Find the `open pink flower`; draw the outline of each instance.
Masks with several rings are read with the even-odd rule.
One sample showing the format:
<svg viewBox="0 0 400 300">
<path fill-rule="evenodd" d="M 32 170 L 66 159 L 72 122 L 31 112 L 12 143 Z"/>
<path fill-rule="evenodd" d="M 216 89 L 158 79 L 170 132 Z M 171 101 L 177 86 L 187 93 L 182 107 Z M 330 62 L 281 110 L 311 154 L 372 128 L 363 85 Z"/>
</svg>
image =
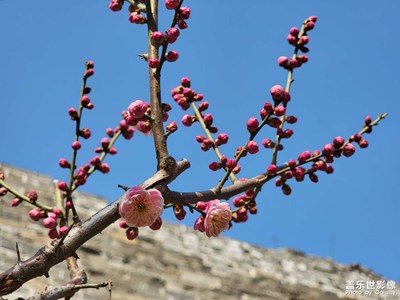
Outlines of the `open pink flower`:
<svg viewBox="0 0 400 300">
<path fill-rule="evenodd" d="M 220 203 L 220 200 L 213 200 L 209 202 L 208 201 L 206 211 L 206 216 L 204 220 L 204 227 L 207 237 L 216 237 L 223 231 L 229 228 L 229 223 L 232 217 L 232 213 L 229 204 L 226 202 Z"/>
<path fill-rule="evenodd" d="M 127 225 L 131 227 L 143 227 L 152 225 L 161 215 L 163 211 L 164 200 L 161 194 L 158 190 L 154 189 L 145 190 L 141 187 L 133 187 L 126 192 L 123 196 L 120 202 L 119 207 L 119 212 L 121 216 L 125 219 Z"/>
</svg>

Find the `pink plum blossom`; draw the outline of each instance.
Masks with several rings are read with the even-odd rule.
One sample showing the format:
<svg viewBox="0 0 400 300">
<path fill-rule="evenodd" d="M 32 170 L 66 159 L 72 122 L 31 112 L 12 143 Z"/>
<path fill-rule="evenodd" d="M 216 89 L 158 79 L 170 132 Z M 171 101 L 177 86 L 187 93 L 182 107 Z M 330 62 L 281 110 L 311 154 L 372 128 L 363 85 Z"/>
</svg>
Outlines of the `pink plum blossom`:
<svg viewBox="0 0 400 300">
<path fill-rule="evenodd" d="M 232 217 L 232 213 L 229 204 L 226 202 L 220 203 L 220 200 L 213 200 L 209 202 L 208 201 L 206 211 L 206 216 L 204 220 L 204 227 L 207 237 L 216 237 L 223 231 L 229 228 L 229 224 Z"/>
<path fill-rule="evenodd" d="M 161 215 L 163 211 L 164 200 L 161 194 L 158 190 L 154 189 L 145 190 L 141 187 L 134 187 L 130 189 L 123 195 L 119 205 L 119 212 L 121 216 L 125 219 L 127 225 L 131 227 L 143 227 L 152 225 Z"/>
</svg>

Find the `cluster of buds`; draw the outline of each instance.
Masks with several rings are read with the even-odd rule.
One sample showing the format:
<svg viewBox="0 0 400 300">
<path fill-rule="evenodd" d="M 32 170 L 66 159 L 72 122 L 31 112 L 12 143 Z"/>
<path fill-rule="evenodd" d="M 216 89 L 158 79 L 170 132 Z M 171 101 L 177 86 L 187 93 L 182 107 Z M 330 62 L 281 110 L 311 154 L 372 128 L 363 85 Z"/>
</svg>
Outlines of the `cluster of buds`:
<svg viewBox="0 0 400 300">
<path fill-rule="evenodd" d="M 314 28 L 317 20 L 317 16 L 311 16 L 303 22 L 302 28 L 300 30 L 296 27 L 292 27 L 289 32 L 287 39 L 288 43 L 294 47 L 295 47 L 295 55 L 291 58 L 285 57 L 287 56 L 282 56 L 278 58 L 278 65 L 288 70 L 292 70 L 299 67 L 304 63 L 308 62 L 308 58 L 305 54 L 297 55 L 297 49 L 304 53 L 310 52 L 306 46 L 309 42 L 308 32 Z"/>
<path fill-rule="evenodd" d="M 254 194 L 254 190 L 250 189 L 245 192 L 245 193 L 234 198 L 233 197 L 232 204 L 237 208 L 232 214 L 232 220 L 236 223 L 242 223 L 247 221 L 249 213 L 252 214 L 257 214 L 257 209 L 255 200 L 253 198 Z"/>
<path fill-rule="evenodd" d="M 358 144 L 360 148 L 364 148 L 368 147 L 368 143 L 359 132 L 351 136 L 347 142 L 340 136 L 334 138 L 332 142 L 324 145 L 321 150 L 316 150 L 312 152 L 308 151 L 304 151 L 298 155 L 297 161 L 293 160 L 289 160 L 279 174 L 281 176 L 276 179 L 275 184 L 277 187 L 281 187 L 284 194 L 289 196 L 291 193 L 291 187 L 285 182 L 293 178 L 299 182 L 303 181 L 307 174 L 311 182 L 317 183 L 319 179 L 316 172 L 320 171 L 329 174 L 333 173 L 334 169 L 331 165 L 334 161 L 335 158 L 340 158 L 341 156 L 350 157 L 355 153 L 356 149 L 352 142 L 354 142 Z M 364 129 L 366 133 L 372 132 L 371 119 L 368 115 L 365 119 Z M 276 175 L 277 171 L 277 167 L 274 164 L 268 167 L 266 174 L 272 176 Z M 307 169 L 299 165 L 312 162 L 311 167 Z"/>
<path fill-rule="evenodd" d="M 127 111 L 122 112 L 122 115 L 127 126 L 134 126 L 135 129 L 144 134 L 147 135 L 151 133 L 150 114 L 151 113 L 150 108 L 150 103 L 141 101 L 142 100 L 136 100 L 130 104 Z M 168 118 L 168 114 L 162 117 L 166 119 Z"/>
<path fill-rule="evenodd" d="M 203 94 L 199 94 L 195 91 L 190 88 L 191 86 L 191 82 L 189 78 L 185 77 L 181 79 L 181 84 L 172 90 L 171 93 L 173 100 L 184 110 L 190 109 L 189 108 L 191 103 L 196 102 L 202 101 L 204 97 L 204 95 Z M 208 104 L 203 104 L 202 108 L 199 107 L 199 109 L 205 110 L 208 108 Z"/>
<path fill-rule="evenodd" d="M 138 3 L 135 2 L 129 5 L 128 9 L 129 13 L 129 15 L 128 19 L 131 23 L 136 24 L 144 24 L 147 22 L 146 18 L 142 15 L 141 14 L 142 11 L 145 11 L 145 7 L 143 6 L 144 0 L 139 0 Z M 125 1 L 123 0 L 111 0 L 109 4 L 109 7 L 112 11 L 117 12 L 121 10 L 122 10 Z M 138 6 L 140 2 L 142 6 Z"/>
<path fill-rule="evenodd" d="M 209 169 L 213 171 L 216 171 L 223 168 L 224 169 L 226 169 L 232 171 L 233 174 L 237 174 L 239 173 L 241 169 L 236 160 L 237 159 L 226 159 L 228 158 L 224 155 L 222 155 L 220 159 L 220 162 L 211 162 L 209 165 Z"/>
<path fill-rule="evenodd" d="M 62 211 L 58 208 L 54 208 L 52 212 L 47 212 L 38 208 L 33 209 L 29 211 L 29 216 L 33 221 L 37 221 L 42 220 L 44 228 L 49 229 L 48 236 L 52 239 L 54 239 L 64 235 L 68 232 L 68 227 L 66 226 L 60 226 L 58 230 L 57 229 L 58 224 L 58 220 L 62 219 L 63 215 Z"/>
<path fill-rule="evenodd" d="M 188 26 L 186 22 L 186 20 L 190 18 L 191 11 L 189 7 L 180 7 L 180 0 L 165 0 L 165 5 L 168 10 L 179 10 L 177 11 L 176 12 L 176 20 L 177 24 L 180 29 L 186 29 Z"/>
</svg>

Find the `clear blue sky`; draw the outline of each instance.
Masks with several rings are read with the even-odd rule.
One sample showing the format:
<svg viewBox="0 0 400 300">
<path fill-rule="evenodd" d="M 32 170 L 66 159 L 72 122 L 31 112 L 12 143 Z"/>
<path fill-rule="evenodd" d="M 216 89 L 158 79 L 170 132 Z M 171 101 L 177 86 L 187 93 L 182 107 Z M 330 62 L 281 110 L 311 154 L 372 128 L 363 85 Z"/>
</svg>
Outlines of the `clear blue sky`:
<svg viewBox="0 0 400 300">
<path fill-rule="evenodd" d="M 267 247 L 291 247 L 313 255 L 328 257 L 343 263 L 357 262 L 389 278 L 400 281 L 399 196 L 399 118 L 400 108 L 397 91 L 400 84 L 398 74 L 399 62 L 398 15 L 400 5 L 398 1 L 311 1 L 246 1 L 186 1 L 192 10 L 189 27 L 171 48 L 180 52 L 180 58 L 176 63 L 165 65 L 162 84 L 164 101 L 170 102 L 170 89 L 178 84 L 181 77 L 190 76 L 194 89 L 205 94 L 220 132 L 230 133 L 230 143 L 221 149 L 229 156 L 248 138 L 244 123 L 251 116 L 256 116 L 263 103 L 269 100 L 269 90 L 272 85 L 285 84 L 286 72 L 275 64 L 278 56 L 291 54 L 292 50 L 285 39 L 291 26 L 299 26 L 306 17 L 316 14 L 319 18 L 315 30 L 311 33 L 309 62 L 296 72 L 289 112 L 300 119 L 293 127 L 295 135 L 285 143 L 286 149 L 280 156 L 281 163 L 303 151 L 320 148 L 337 135 L 348 136 L 359 130 L 366 115 L 374 117 L 386 111 L 389 115 L 368 138 L 370 146 L 349 159 L 343 158 L 335 162 L 335 174 L 320 176 L 320 183 L 292 184 L 293 196 L 287 197 L 272 185 L 265 186 L 258 200 L 259 214 L 251 217 L 247 223 L 236 225 L 224 235 Z M 93 138 L 84 142 L 79 164 L 84 163 L 93 156 L 92 150 L 105 134 L 105 128 L 115 126 L 120 118 L 120 112 L 136 99 L 148 100 L 147 67 L 135 54 L 146 52 L 145 27 L 130 24 L 127 20 L 127 12 L 113 13 L 108 9 L 108 1 L 19 1 L 3 0 L 0 4 L 0 33 L 2 40 L 0 51 L 0 91 L 1 133 L 0 161 L 66 180 L 67 172 L 58 168 L 59 157 L 70 158 L 74 124 L 68 120 L 67 108 L 77 105 L 85 59 L 95 60 L 95 76 L 89 80 L 95 109 L 86 113 L 82 124 L 92 130 Z M 136 185 L 156 170 L 151 138 L 137 134 L 132 141 L 118 141 L 119 154 L 108 159 L 112 169 L 109 175 L 96 174 L 82 190 L 106 197 L 111 201 L 121 194 L 116 184 Z M 170 152 L 176 159 L 189 158 L 193 167 L 172 184 L 172 188 L 182 191 L 201 190 L 213 187 L 222 174 L 208 171 L 207 164 L 215 159 L 213 153 L 202 153 L 193 137 L 202 132 L 199 127 L 189 129 L 181 127 L 170 139 Z M 268 151 L 242 160 L 243 178 L 264 171 L 271 158 Z M 180 120 L 183 112 L 175 106 L 170 120 Z M 170 23 L 171 13 L 162 15 L 162 30 Z M 265 130 L 260 138 L 272 137 L 274 132 Z M 184 223 L 192 226 L 194 218 L 188 217 Z M 165 213 L 165 219 L 175 221 L 170 213 Z"/>
</svg>

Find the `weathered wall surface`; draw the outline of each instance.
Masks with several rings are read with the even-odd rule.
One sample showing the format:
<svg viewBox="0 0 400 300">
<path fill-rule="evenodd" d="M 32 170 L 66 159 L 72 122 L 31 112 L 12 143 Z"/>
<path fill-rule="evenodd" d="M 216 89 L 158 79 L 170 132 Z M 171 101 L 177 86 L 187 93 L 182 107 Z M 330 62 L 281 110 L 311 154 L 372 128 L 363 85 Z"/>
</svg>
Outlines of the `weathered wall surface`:
<svg viewBox="0 0 400 300">
<path fill-rule="evenodd" d="M 267 299 L 275 300 L 352 299 L 400 299 L 400 293 L 397 284 L 396 296 L 377 295 L 373 289 L 371 296 L 353 296 L 345 294 L 346 281 L 377 281 L 383 279 L 358 265 L 340 265 L 328 259 L 307 256 L 289 249 L 270 250 L 256 247 L 240 241 L 224 238 L 209 239 L 204 235 L 183 226 L 172 225 L 167 223 L 158 232 L 142 229 L 139 238 L 129 242 L 117 225 L 112 226 L 86 244 L 78 251 L 81 266 L 86 269 L 90 283 L 99 283 L 109 279 L 113 279 L 112 299 L 137 300 L 165 299 L 188 300 L 217 299 L 240 299 L 244 300 Z M 10 207 L 10 196 L 5 196 L 0 202 L 0 272 L 15 264 L 17 256 L 14 243 L 18 242 L 22 259 L 27 259 L 49 240 L 40 222 L 34 222 L 28 219 L 27 212 L 32 208 L 25 205 L 15 208 Z M 51 201 L 54 188 L 50 177 L 0 164 L 0 168 L 6 173 L 7 182 L 23 193 L 33 189 L 38 191 L 41 201 Z M 63 284 L 69 280 L 65 264 L 59 264 L 50 270 L 50 279 L 38 278 L 29 282 L 16 292 L 2 299 L 26 298 L 44 289 L 47 284 L 56 285 Z M 80 194 L 77 198 L 83 215 L 88 216 L 106 205 L 106 200 L 92 195 Z M 104 288 L 99 290 L 92 289 L 80 291 L 73 299 L 108 299 L 108 289 Z"/>
</svg>

